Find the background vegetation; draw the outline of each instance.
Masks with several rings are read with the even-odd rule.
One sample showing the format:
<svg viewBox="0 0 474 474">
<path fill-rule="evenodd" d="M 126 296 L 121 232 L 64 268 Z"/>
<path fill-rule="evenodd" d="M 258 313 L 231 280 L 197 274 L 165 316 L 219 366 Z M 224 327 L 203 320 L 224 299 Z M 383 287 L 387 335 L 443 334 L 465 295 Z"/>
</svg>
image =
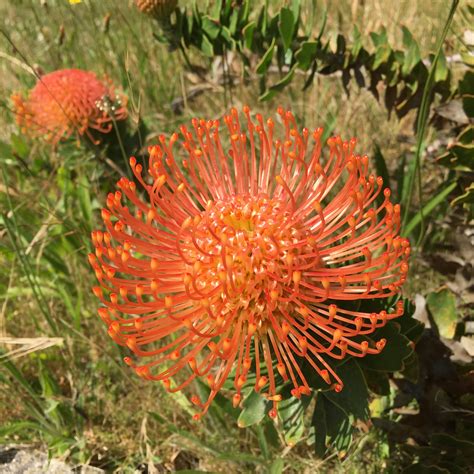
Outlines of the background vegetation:
<svg viewBox="0 0 474 474">
<path fill-rule="evenodd" d="M 318 71 L 304 91 L 312 68 L 297 67 L 282 91 L 259 101 L 269 88 L 283 80 L 296 59 L 289 59 L 289 69 L 275 58 L 261 69 L 269 42 L 261 41 L 261 51 L 246 50 L 245 61 L 235 49 L 224 56 L 192 41 L 172 52 L 159 23 L 139 12 L 131 1 L 85 0 L 75 5 L 63 0 L 0 0 L 1 33 L 0 42 L 0 162 L 3 174 L 0 183 L 0 299 L 0 434 L 4 443 L 26 442 L 46 446 L 52 456 L 63 456 L 73 465 L 90 464 L 112 471 L 299 472 L 397 472 L 422 465 L 431 472 L 464 472 L 472 462 L 473 385 L 473 282 L 472 167 L 472 31 L 473 9 L 461 1 L 443 43 L 442 63 L 432 86 L 441 88 L 433 103 L 420 101 L 452 5 L 442 0 L 394 2 L 369 0 L 301 1 L 301 25 L 290 41 L 299 41 L 297 36 L 320 37 L 326 54 L 318 59 Z M 279 104 L 292 110 L 300 124 L 325 127 L 326 132 L 358 137 L 359 147 L 373 157 L 372 163 L 408 210 L 404 231 L 415 246 L 406 293 L 416 304 L 416 317 L 427 325 L 415 350 L 419 356 L 372 399 L 370 421 L 358 424 L 351 447 L 335 445 L 325 459 L 318 458 L 308 420 L 294 447 L 270 421 L 243 430 L 218 406 L 198 424 L 192 421 L 187 400 L 167 394 L 159 384 L 144 383 L 122 364 L 123 352 L 112 343 L 96 313 L 97 303 L 90 290 L 95 278 L 87 263 L 90 231 L 98 225 L 101 205 L 121 173 L 128 173 L 127 156 L 141 155 L 160 133 L 170 134 L 194 116 L 217 117 L 230 107 L 246 104 L 265 115 L 273 114 Z M 73 140 L 54 149 L 22 137 L 14 123 L 9 96 L 15 91 L 26 91 L 36 83 L 35 73 L 75 67 L 107 75 L 129 95 L 130 116 L 126 126 L 117 126 L 99 147 Z M 387 103 L 387 73 L 372 87 L 362 87 L 357 77 L 347 81 L 339 59 L 357 42 L 376 60 L 361 71 L 368 83 L 372 73 L 398 61 L 417 101 L 403 113 Z M 271 16 L 296 2 L 268 1 Z M 198 2 L 201 12 L 212 11 L 215 2 Z M 257 21 L 260 2 L 249 16 Z M 212 40 L 213 32 L 202 28 L 201 34 Z M 191 1 L 182 3 L 190 15 Z"/>
</svg>

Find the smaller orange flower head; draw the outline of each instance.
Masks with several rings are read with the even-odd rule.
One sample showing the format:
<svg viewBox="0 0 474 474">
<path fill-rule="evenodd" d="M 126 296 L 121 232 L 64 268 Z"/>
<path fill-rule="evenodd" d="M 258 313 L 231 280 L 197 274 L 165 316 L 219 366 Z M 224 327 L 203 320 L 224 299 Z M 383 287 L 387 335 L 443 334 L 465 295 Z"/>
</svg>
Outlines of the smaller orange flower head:
<svg viewBox="0 0 474 474">
<path fill-rule="evenodd" d="M 102 81 L 92 72 L 75 69 L 63 69 L 42 76 L 26 98 L 17 93 L 12 96 L 17 123 L 25 134 L 35 137 L 42 137 L 48 142 L 55 144 L 68 138 L 73 134 L 86 135 L 92 140 L 91 129 L 96 130 L 102 133 L 111 132 L 113 120 L 124 120 L 127 115 L 126 105 L 127 101 L 125 96 L 117 96 L 113 86 L 108 79 Z"/>
<path fill-rule="evenodd" d="M 143 13 L 159 18 L 168 17 L 173 11 L 177 5 L 177 0 L 135 0 L 135 3 L 138 9 Z"/>
<path fill-rule="evenodd" d="M 103 304 L 98 313 L 109 328 L 109 335 L 119 344 L 127 346 L 137 357 L 124 359 L 144 379 L 161 381 L 169 392 L 179 391 L 201 376 L 210 386 L 210 396 L 202 402 L 196 394 L 190 399 L 199 409 L 196 419 L 203 415 L 220 389 L 233 387 L 233 405 L 240 404 L 242 389 L 250 383 L 274 404 L 268 415 L 276 416 L 282 382 L 290 383 L 295 397 L 310 393 L 310 385 L 301 366 L 305 363 L 331 388 L 340 392 L 344 384 L 329 362 L 350 356 L 361 357 L 383 351 L 385 339 L 374 340 L 367 336 L 404 312 L 401 300 L 393 311 L 367 312 L 353 304 L 366 299 L 384 299 L 397 294 L 406 278 L 410 248 L 407 240 L 400 237 L 400 206 L 390 203 L 390 191 L 383 188 L 383 181 L 368 172 L 368 156 L 355 155 L 355 139 L 329 138 L 327 153 L 322 154 L 322 129 L 298 131 L 293 114 L 279 107 L 277 121 L 252 114 L 245 106 L 243 119 L 234 108 L 224 119 L 224 126 L 217 120 L 193 119 L 191 128 L 184 126 L 169 139 L 161 136 L 159 145 L 151 147 L 147 174 L 134 157 L 129 161 L 136 180 L 120 179 L 117 192 L 109 194 L 102 215 L 107 231 L 94 231 L 91 236 L 96 251 L 88 257 L 100 283 L 93 291 Z"/>
</svg>

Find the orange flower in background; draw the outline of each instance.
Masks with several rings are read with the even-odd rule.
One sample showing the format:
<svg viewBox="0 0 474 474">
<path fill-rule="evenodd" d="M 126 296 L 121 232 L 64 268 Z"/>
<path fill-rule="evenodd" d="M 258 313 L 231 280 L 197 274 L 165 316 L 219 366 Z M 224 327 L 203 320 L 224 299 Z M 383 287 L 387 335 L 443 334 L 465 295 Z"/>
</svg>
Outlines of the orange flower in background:
<svg viewBox="0 0 474 474">
<path fill-rule="evenodd" d="M 114 120 L 124 120 L 127 116 L 127 100 L 125 96 L 116 94 L 114 87 L 108 79 L 100 81 L 93 72 L 84 71 L 76 69 L 63 69 L 42 76 L 26 98 L 17 93 L 12 96 L 17 122 L 23 132 L 33 137 L 42 137 L 48 142 L 55 144 L 68 138 L 73 134 L 86 135 L 93 141 L 91 130 L 96 130 L 102 133 L 110 133 Z"/>
<path fill-rule="evenodd" d="M 190 399 L 199 409 L 196 419 L 203 415 L 228 378 L 234 381 L 233 405 L 239 404 L 250 373 L 256 389 L 274 403 L 268 415 L 276 417 L 281 381 L 290 381 L 294 397 L 310 393 L 310 387 L 300 367 L 305 359 L 332 390 L 341 391 L 344 385 L 327 360 L 378 354 L 387 341 L 373 341 L 363 338 L 404 312 L 400 301 L 394 312 L 369 313 L 346 309 L 348 301 L 388 297 L 398 293 L 408 271 L 409 242 L 399 236 L 400 207 L 390 203 L 390 191 L 382 188 L 382 179 L 368 173 L 368 157 L 354 155 L 355 139 L 344 141 L 339 137 L 329 138 L 327 156 L 322 159 L 322 129 L 298 131 L 292 112 L 277 109 L 282 126 L 257 114 L 254 120 L 245 106 L 243 124 L 235 108 L 224 118 L 225 128 L 216 120 L 193 120 L 191 130 L 184 126 L 169 139 L 160 136 L 160 144 L 149 148 L 148 174 L 134 158 L 129 160 L 136 179 L 145 192 L 146 199 L 141 198 L 135 181 L 120 178 L 117 192 L 109 195 L 102 216 L 107 230 L 91 233 L 96 252 L 88 257 L 100 283 L 93 291 L 103 304 L 98 313 L 109 328 L 109 334 L 118 344 L 128 346 L 136 357 L 124 359 L 144 379 L 161 381 L 169 392 L 181 391 L 199 376 L 206 379 L 211 391 L 207 401 L 195 395 Z"/>
<path fill-rule="evenodd" d="M 160 18 L 166 17 L 170 16 L 176 7 L 178 2 L 177 0 L 135 0 L 135 3 L 138 9 L 143 13 Z"/>
</svg>

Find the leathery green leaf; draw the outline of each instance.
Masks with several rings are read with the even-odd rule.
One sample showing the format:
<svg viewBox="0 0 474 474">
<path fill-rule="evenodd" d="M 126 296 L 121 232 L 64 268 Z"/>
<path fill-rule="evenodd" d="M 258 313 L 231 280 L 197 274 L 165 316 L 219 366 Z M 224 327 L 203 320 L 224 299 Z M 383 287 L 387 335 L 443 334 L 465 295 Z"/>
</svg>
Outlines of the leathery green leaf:
<svg viewBox="0 0 474 474">
<path fill-rule="evenodd" d="M 266 399 L 257 392 L 252 390 L 248 396 L 244 399 L 243 404 L 243 408 L 238 419 L 237 425 L 241 428 L 250 426 L 260 422 L 264 418 L 268 403 Z"/>
</svg>

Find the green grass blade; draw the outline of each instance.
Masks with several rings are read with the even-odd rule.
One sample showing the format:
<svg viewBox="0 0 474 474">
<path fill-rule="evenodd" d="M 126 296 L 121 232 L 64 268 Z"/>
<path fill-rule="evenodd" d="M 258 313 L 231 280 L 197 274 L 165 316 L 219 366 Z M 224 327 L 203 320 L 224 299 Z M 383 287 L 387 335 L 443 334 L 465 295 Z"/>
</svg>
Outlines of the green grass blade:
<svg viewBox="0 0 474 474">
<path fill-rule="evenodd" d="M 417 213 L 413 217 L 403 229 L 403 235 L 408 236 L 418 225 L 422 223 L 424 217 L 428 216 L 439 204 L 441 204 L 454 189 L 457 185 L 456 181 L 455 183 L 450 184 L 434 197 Z"/>
<path fill-rule="evenodd" d="M 48 305 L 45 299 L 40 286 L 36 280 L 32 269 L 29 263 L 29 259 L 23 250 L 20 243 L 21 239 L 18 232 L 18 227 L 16 222 L 14 209 L 10 197 L 7 191 L 6 195 L 10 213 L 9 214 L 3 213 L 2 218 L 8 235 L 15 252 L 20 262 L 23 271 L 33 292 L 34 296 L 41 311 L 54 334 L 58 334 L 58 329 L 56 323 L 52 318 L 49 311 Z M 2 174 L 5 187 L 8 189 L 8 182 L 4 164 L 2 162 Z M 39 323 L 35 315 L 31 313 L 31 317 L 37 329 L 39 329 Z"/>
<path fill-rule="evenodd" d="M 15 230 L 16 226 L 8 216 L 4 214 L 3 217 L 3 221 L 12 245 L 18 257 L 24 274 L 27 279 L 40 310 L 52 331 L 55 335 L 58 334 L 58 329 L 56 324 L 50 314 L 47 303 L 45 299 L 42 291 L 35 278 L 27 257 L 20 246 L 19 242 L 20 240 Z M 35 322 L 36 329 L 41 329 L 36 317 L 32 312 L 30 315 Z"/>
<path fill-rule="evenodd" d="M 426 129 L 431 102 L 432 89 L 434 84 L 434 79 L 438 63 L 442 50 L 442 48 L 459 2 L 459 0 L 452 0 L 451 7 L 441 35 L 438 40 L 435 55 L 432 62 L 426 83 L 424 88 L 420 107 L 417 119 L 417 140 L 415 156 L 415 175 L 417 179 L 420 207 L 419 215 L 421 211 L 420 220 L 422 227 L 417 244 L 417 247 L 424 233 L 424 219 L 422 201 L 421 164 L 421 159 Z M 415 179 L 411 179 L 403 219 L 402 230 L 405 228 L 404 235 L 411 233 L 405 229 L 408 222 L 410 207 L 413 197 Z"/>
</svg>

